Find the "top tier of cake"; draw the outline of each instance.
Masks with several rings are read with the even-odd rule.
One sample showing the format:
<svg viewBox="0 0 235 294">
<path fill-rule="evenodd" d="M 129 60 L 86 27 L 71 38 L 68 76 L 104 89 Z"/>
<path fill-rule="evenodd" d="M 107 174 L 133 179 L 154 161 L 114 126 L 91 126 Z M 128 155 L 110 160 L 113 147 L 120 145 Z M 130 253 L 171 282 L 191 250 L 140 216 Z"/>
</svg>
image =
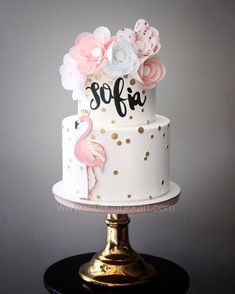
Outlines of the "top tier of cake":
<svg viewBox="0 0 235 294">
<path fill-rule="evenodd" d="M 132 75 L 125 75 L 122 77 L 114 77 L 107 75 L 102 69 L 100 71 L 92 75 L 90 75 L 86 82 L 84 91 L 80 95 L 78 98 L 78 112 L 79 117 L 85 109 L 89 111 L 90 117 L 95 125 L 100 126 L 104 125 L 107 126 L 128 126 L 143 125 L 153 123 L 155 120 L 156 109 L 155 104 L 155 93 L 154 89 L 144 89 L 136 80 Z"/>
<path fill-rule="evenodd" d="M 118 126 L 128 126 L 143 125 L 155 122 L 156 113 L 154 88 L 157 82 L 161 80 L 165 75 L 165 67 L 160 62 L 159 56 L 157 55 L 161 47 L 159 36 L 159 32 L 144 19 L 140 19 L 136 23 L 134 30 L 126 28 L 120 29 L 115 36 L 112 36 L 108 28 L 102 26 L 95 29 L 93 33 L 82 33 L 77 36 L 74 45 L 64 57 L 63 64 L 60 69 L 62 83 L 65 89 L 74 91 L 72 96 L 74 100 L 78 100 L 78 115 L 81 115 L 82 111 L 89 113 L 94 125 Z"/>
</svg>

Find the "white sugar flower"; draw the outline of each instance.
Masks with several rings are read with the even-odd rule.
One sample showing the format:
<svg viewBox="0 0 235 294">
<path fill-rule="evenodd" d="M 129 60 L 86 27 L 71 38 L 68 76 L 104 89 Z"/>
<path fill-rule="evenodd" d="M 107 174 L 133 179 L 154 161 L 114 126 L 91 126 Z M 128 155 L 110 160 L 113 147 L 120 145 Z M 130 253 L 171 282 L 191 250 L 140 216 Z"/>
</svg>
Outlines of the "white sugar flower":
<svg viewBox="0 0 235 294">
<path fill-rule="evenodd" d="M 71 58 L 69 54 L 65 54 L 63 60 L 63 65 L 61 65 L 60 70 L 61 79 L 62 85 L 66 90 L 72 90 L 73 92 L 72 96 L 73 100 L 77 100 L 84 87 L 86 80 L 86 76 L 83 75 L 78 71 L 76 63 L 73 58 Z"/>
<path fill-rule="evenodd" d="M 137 71 L 139 66 L 139 62 L 132 45 L 129 41 L 125 40 L 119 40 L 115 42 L 108 48 L 107 53 L 107 60 L 104 66 L 104 71 L 108 74 L 114 76 L 122 76 L 128 74 L 135 74 Z"/>
</svg>

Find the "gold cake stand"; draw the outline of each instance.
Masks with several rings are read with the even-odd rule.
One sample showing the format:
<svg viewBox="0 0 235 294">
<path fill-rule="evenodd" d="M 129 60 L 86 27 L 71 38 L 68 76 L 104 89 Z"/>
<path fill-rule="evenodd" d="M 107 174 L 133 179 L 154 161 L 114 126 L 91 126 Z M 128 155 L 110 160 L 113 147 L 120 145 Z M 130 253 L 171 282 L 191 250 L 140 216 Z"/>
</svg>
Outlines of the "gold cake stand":
<svg viewBox="0 0 235 294">
<path fill-rule="evenodd" d="M 109 205 L 91 204 L 85 201 L 83 203 L 79 202 L 75 202 L 70 199 L 68 195 L 64 199 L 64 192 L 62 188 L 61 181 L 53 187 L 53 194 L 58 202 L 68 207 L 79 210 L 87 211 L 91 211 L 103 213 L 108 213 L 105 220 L 107 227 L 107 231 L 106 244 L 103 250 L 100 251 L 94 255 L 90 262 L 83 264 L 79 269 L 79 275 L 86 282 L 98 285 L 111 287 L 130 286 L 145 283 L 151 280 L 157 273 L 154 267 L 145 261 L 142 256 L 132 249 L 129 241 L 128 230 L 128 225 L 130 221 L 128 214 L 133 213 L 147 212 L 161 210 L 173 205 L 178 201 L 180 193 L 180 188 L 175 183 L 171 182 L 171 188 L 169 193 L 152 201 L 150 201 L 133 205 L 117 205 L 111 206 Z"/>
</svg>

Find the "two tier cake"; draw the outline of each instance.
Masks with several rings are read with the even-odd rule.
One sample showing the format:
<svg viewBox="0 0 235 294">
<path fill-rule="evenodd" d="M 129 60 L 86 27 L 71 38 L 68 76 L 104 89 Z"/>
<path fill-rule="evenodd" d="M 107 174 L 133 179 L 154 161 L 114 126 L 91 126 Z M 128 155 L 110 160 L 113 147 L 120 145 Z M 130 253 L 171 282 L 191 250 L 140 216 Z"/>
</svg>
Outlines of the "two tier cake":
<svg viewBox="0 0 235 294">
<path fill-rule="evenodd" d="M 92 33 L 82 33 L 78 35 L 74 45 L 64 57 L 63 64 L 60 69 L 62 83 L 65 89 L 72 90 L 72 98 L 78 102 L 78 113 L 63 119 L 62 128 L 63 178 L 61 184 L 64 192 L 69 200 L 77 202 L 86 202 L 128 203 L 155 199 L 167 193 L 170 189 L 169 172 L 170 122 L 168 118 L 156 114 L 155 97 L 155 86 L 165 75 L 166 69 L 160 62 L 158 54 L 161 47 L 159 39 L 159 33 L 155 28 L 151 27 L 147 21 L 141 19 L 136 22 L 134 30 L 125 28 L 118 31 L 115 36 L 111 36 L 109 29 L 105 27 L 99 27 Z"/>
</svg>

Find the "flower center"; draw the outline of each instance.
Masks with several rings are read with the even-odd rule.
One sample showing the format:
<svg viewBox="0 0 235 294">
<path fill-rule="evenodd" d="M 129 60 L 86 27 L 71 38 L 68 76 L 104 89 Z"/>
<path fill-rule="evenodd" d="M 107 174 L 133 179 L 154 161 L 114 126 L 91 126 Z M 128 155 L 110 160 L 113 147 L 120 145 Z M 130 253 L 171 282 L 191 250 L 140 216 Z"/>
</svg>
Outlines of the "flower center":
<svg viewBox="0 0 235 294">
<path fill-rule="evenodd" d="M 136 45 L 139 50 L 143 50 L 145 48 L 145 44 L 144 41 L 138 40 L 137 42 L 136 40 Z"/>
<path fill-rule="evenodd" d="M 148 76 L 149 75 L 151 70 L 149 66 L 147 64 L 145 67 L 144 65 L 143 74 L 144 76 Z"/>
<path fill-rule="evenodd" d="M 101 48 L 97 48 L 99 47 L 92 49 L 91 53 L 92 57 L 97 58 L 101 56 L 102 52 Z"/>
<path fill-rule="evenodd" d="M 115 52 L 115 59 L 120 62 L 124 61 L 124 60 L 126 56 L 125 57 L 125 52 L 121 50 L 117 50 L 119 51 Z"/>
</svg>

